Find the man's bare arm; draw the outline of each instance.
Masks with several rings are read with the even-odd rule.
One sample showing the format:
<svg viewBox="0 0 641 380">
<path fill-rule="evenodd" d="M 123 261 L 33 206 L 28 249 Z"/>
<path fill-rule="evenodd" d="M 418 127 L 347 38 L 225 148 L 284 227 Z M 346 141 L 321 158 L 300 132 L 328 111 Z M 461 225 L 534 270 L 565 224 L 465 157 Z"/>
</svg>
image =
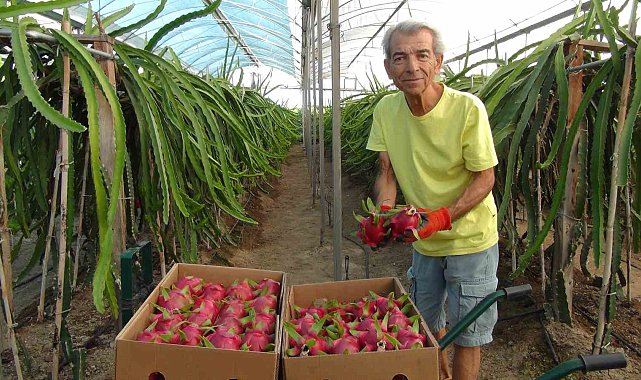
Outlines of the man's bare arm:
<svg viewBox="0 0 641 380">
<path fill-rule="evenodd" d="M 376 200 L 379 205 L 387 205 L 391 207 L 394 207 L 396 200 L 396 180 L 389 156 L 387 152 L 380 152 L 378 161 L 379 167 L 378 175 L 377 175 L 374 186 Z"/>
<path fill-rule="evenodd" d="M 464 215 L 482 201 L 491 191 L 493 187 L 495 179 L 494 174 L 494 168 L 490 168 L 485 170 L 477 172 L 473 172 L 471 181 L 459 198 L 456 199 L 448 208 L 452 221 L 453 221 Z"/>
</svg>

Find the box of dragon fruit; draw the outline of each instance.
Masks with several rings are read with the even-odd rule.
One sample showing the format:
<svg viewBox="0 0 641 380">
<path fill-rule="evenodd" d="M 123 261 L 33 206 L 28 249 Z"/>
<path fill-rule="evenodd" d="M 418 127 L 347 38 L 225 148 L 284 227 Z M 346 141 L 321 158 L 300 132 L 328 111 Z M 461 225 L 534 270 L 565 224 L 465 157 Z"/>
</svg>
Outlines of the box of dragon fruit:
<svg viewBox="0 0 641 380">
<path fill-rule="evenodd" d="M 297 285 L 291 286 L 284 313 L 282 349 L 284 376 L 286 380 L 308 379 L 312 380 L 367 379 L 395 380 L 399 379 L 420 380 L 439 380 L 438 352 L 438 343 L 430 332 L 398 278 L 389 277 L 372 279 Z"/>
<path fill-rule="evenodd" d="M 282 333 L 281 318 L 286 302 L 286 274 L 281 272 L 242 268 L 224 267 L 178 263 L 172 267 L 116 338 L 116 363 L 115 376 L 117 380 L 136 379 L 165 380 L 198 379 L 225 380 L 278 379 Z"/>
</svg>

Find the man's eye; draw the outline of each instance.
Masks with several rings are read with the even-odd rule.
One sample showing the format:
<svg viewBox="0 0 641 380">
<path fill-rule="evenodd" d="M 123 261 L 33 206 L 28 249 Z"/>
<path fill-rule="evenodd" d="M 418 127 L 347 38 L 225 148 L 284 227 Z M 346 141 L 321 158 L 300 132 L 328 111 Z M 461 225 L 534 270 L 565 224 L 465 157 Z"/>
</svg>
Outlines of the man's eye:
<svg viewBox="0 0 641 380">
<path fill-rule="evenodd" d="M 420 54 L 419 57 L 420 60 L 429 60 L 430 57 L 429 54 Z"/>
</svg>

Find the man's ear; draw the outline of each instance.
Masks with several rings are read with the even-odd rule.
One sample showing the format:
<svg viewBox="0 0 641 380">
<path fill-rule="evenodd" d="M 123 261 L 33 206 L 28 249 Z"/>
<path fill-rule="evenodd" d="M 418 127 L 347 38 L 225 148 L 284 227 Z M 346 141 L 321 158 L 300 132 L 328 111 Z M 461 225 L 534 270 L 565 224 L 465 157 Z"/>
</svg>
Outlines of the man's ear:
<svg viewBox="0 0 641 380">
<path fill-rule="evenodd" d="M 389 59 L 384 59 L 384 66 L 389 79 L 393 79 L 390 72 L 390 63 Z"/>
<path fill-rule="evenodd" d="M 435 70 L 437 73 L 440 72 L 442 64 L 443 64 L 443 54 L 441 53 L 436 55 L 436 59 Z"/>
</svg>

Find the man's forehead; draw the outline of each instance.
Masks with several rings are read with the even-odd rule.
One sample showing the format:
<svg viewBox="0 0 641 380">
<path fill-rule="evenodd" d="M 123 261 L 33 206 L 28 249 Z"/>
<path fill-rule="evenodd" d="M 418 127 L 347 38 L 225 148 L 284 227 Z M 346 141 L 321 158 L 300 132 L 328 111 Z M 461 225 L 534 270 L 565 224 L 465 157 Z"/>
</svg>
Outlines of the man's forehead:
<svg viewBox="0 0 641 380">
<path fill-rule="evenodd" d="M 401 51 L 405 52 L 409 50 L 426 50 L 433 51 L 433 41 L 431 33 L 427 30 L 423 29 L 416 33 L 408 34 L 399 32 L 395 32 L 392 36 L 390 42 L 392 52 Z"/>
</svg>

